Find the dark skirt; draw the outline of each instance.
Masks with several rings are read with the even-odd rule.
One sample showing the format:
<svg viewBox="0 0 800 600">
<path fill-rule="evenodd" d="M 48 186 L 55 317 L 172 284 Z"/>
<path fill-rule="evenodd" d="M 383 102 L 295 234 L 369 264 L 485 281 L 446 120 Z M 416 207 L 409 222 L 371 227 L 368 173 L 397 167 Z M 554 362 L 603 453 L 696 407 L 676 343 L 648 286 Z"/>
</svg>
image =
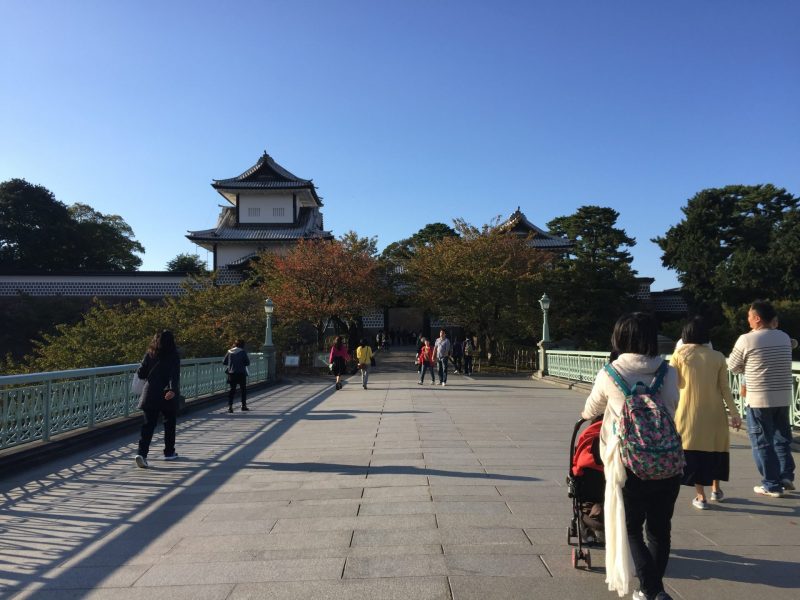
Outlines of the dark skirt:
<svg viewBox="0 0 800 600">
<path fill-rule="evenodd" d="M 332 363 L 333 364 L 332 371 L 335 376 L 345 375 L 347 370 L 346 363 L 345 359 L 340 356 L 335 356 Z"/>
<path fill-rule="evenodd" d="M 693 486 L 697 484 L 705 486 L 711 485 L 713 480 L 729 481 L 729 452 L 716 452 L 685 450 L 684 452 L 686 463 L 682 480 L 682 485 Z"/>
</svg>

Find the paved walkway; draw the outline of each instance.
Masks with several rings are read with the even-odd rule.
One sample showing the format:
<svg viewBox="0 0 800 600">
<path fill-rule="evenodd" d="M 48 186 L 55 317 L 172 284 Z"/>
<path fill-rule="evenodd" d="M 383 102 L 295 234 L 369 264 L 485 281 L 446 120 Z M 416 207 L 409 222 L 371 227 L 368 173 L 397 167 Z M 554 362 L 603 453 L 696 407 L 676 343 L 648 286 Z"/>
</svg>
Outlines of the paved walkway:
<svg viewBox="0 0 800 600">
<path fill-rule="evenodd" d="M 221 407 L 190 415 L 179 423 L 177 462 L 158 461 L 160 437 L 155 438 L 150 470 L 134 468 L 135 439 L 133 435 L 0 481 L 0 597 L 201 600 L 258 598 L 385 599 L 615 599 L 604 587 L 603 550 L 593 550 L 594 573 L 572 569 L 565 537 L 571 509 L 564 485 L 570 435 L 586 394 L 528 380 L 451 376 L 448 387 L 417 386 L 410 353 L 382 354 L 366 392 L 354 376 L 336 393 L 331 379 L 299 381 L 275 386 L 251 399 L 252 412 L 229 415 Z M 668 585 L 674 598 L 708 600 L 797 599 L 800 595 L 800 495 L 775 500 L 753 497 L 756 475 L 746 438 L 735 434 L 727 501 L 702 514 L 690 506 L 692 491 L 684 487 L 677 504 Z"/>
</svg>

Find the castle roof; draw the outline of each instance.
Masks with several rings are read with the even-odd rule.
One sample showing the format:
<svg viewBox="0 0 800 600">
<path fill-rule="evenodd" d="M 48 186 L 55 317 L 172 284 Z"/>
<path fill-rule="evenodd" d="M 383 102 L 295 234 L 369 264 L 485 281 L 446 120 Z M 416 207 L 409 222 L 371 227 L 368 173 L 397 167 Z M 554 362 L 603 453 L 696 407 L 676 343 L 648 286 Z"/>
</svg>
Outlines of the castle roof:
<svg viewBox="0 0 800 600">
<path fill-rule="evenodd" d="M 236 225 L 236 215 L 234 207 L 224 206 L 222 210 L 216 228 L 189 232 L 186 238 L 202 246 L 217 243 L 221 241 L 230 243 L 243 242 L 251 243 L 296 241 L 300 239 L 332 239 L 333 235 L 323 229 L 322 215 L 317 208 L 306 207 L 300 208 L 297 224 L 242 224 Z"/>
<path fill-rule="evenodd" d="M 254 165 L 236 177 L 212 181 L 212 187 L 232 203 L 235 201 L 235 194 L 243 190 L 307 190 L 317 206 L 322 206 L 322 202 L 316 191 L 316 187 L 311 180 L 301 179 L 280 165 L 265 151 Z"/>
<path fill-rule="evenodd" d="M 573 242 L 566 238 L 553 235 L 540 228 L 531 222 L 518 207 L 516 211 L 504 222 L 498 226 L 498 230 L 503 231 L 524 237 L 529 237 L 531 246 L 538 248 L 554 250 L 568 250 L 574 246 Z"/>
</svg>

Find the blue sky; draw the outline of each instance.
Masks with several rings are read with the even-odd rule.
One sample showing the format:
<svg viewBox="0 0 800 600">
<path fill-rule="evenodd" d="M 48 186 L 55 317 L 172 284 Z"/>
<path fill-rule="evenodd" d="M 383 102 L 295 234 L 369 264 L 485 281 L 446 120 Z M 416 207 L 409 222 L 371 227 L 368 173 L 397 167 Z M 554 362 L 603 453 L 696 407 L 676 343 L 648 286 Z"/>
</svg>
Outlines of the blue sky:
<svg viewBox="0 0 800 600">
<path fill-rule="evenodd" d="M 364 236 L 378 235 L 380 248 L 412 234 L 427 224 L 462 217 L 478 226 L 519 207 L 539 226 L 589 203 L 613 207 L 621 213 L 619 225 L 637 239 L 634 266 L 641 275 L 655 277 L 654 290 L 676 286 L 675 274 L 661 267 L 659 249 L 649 241 L 680 220 L 685 201 L 701 189 L 732 184 L 773 183 L 800 195 L 800 2 L 675 1 L 659 2 L 409 0 L 404 1 L 280 0 L 213 2 L 194 1 L 4 0 L 0 5 L 0 181 L 18 176 L 49 188 L 64 203 L 82 202 L 127 220 L 146 249 L 143 270 L 159 270 L 178 253 L 196 250 L 184 233 L 213 226 L 222 198 L 209 186 L 211 180 L 235 176 L 252 165 L 264 150 L 297 176 L 314 179 L 325 202 L 325 226 L 338 236 L 351 228 Z"/>
</svg>

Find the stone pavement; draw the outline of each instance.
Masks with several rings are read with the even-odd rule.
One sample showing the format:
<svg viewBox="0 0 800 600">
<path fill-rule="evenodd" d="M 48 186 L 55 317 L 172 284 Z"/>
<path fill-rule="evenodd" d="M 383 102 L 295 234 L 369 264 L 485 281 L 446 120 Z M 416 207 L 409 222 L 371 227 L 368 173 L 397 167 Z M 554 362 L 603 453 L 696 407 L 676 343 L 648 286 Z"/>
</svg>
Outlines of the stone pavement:
<svg viewBox="0 0 800 600">
<path fill-rule="evenodd" d="M 565 487 L 569 438 L 586 394 L 523 378 L 450 377 L 447 387 L 416 384 L 410 352 L 381 353 L 366 392 L 355 375 L 336 393 L 330 378 L 287 381 L 254 396 L 249 403 L 253 412 L 228 415 L 221 406 L 187 416 L 178 423 L 178 462 L 159 461 L 161 437 L 155 438 L 148 471 L 133 467 L 136 437 L 130 436 L 0 479 L 0 597 L 203 600 L 256 598 L 385 599 L 613 599 L 605 587 L 602 549 L 592 550 L 593 572 L 572 569 L 565 533 L 572 511 Z M 733 435 L 732 480 L 725 488 L 727 501 L 701 513 L 690 506 L 693 491 L 684 487 L 676 507 L 672 553 L 667 582 L 673 597 L 688 600 L 800 599 L 800 494 L 773 500 L 753 496 L 757 476 L 745 435 Z"/>
</svg>

